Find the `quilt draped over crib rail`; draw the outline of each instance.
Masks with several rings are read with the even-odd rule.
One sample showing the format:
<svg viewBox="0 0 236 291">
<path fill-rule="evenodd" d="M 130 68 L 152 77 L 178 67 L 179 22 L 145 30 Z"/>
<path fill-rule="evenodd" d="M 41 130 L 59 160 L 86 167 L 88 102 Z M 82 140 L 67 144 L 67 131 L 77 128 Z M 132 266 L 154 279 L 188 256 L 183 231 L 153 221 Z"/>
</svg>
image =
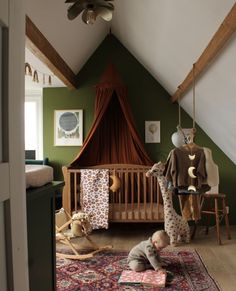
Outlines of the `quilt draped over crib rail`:
<svg viewBox="0 0 236 291">
<path fill-rule="evenodd" d="M 82 210 L 91 216 L 91 220 L 90 221 L 93 229 L 105 228 L 106 230 L 108 227 L 109 201 L 109 169 L 81 169 L 80 200 L 82 203 Z"/>
</svg>

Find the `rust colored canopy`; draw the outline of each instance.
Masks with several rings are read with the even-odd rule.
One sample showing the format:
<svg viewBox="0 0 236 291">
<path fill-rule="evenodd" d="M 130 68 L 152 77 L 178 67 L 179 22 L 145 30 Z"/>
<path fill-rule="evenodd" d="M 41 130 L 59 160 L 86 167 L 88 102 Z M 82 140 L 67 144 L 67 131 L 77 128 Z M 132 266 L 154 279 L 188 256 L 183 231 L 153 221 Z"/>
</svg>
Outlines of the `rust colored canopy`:
<svg viewBox="0 0 236 291">
<path fill-rule="evenodd" d="M 94 122 L 80 152 L 71 164 L 70 167 L 75 168 L 106 164 L 128 164 L 153 165 L 153 161 L 149 157 L 146 152 L 143 144 L 135 128 L 131 110 L 126 98 L 127 94 L 127 90 L 113 64 L 109 64 L 102 77 L 100 82 L 96 87 L 95 111 Z"/>
</svg>

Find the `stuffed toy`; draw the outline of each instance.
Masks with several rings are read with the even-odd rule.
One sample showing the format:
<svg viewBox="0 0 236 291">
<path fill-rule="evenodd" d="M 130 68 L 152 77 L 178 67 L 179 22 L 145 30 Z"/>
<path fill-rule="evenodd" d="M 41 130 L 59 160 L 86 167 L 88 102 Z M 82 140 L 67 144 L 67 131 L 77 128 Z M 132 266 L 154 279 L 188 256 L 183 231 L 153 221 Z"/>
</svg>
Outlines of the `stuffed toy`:
<svg viewBox="0 0 236 291">
<path fill-rule="evenodd" d="M 119 189 L 121 185 L 119 177 L 118 177 L 115 175 L 110 175 L 110 179 L 112 180 L 112 186 L 111 184 L 110 189 L 113 193 L 115 192 Z"/>
<path fill-rule="evenodd" d="M 164 163 L 160 162 L 153 165 L 153 166 L 146 174 L 147 177 L 156 176 L 160 187 L 163 199 L 164 205 L 164 226 L 165 230 L 169 236 L 171 245 L 174 246 L 179 242 L 183 242 L 190 243 L 190 229 L 187 220 L 182 217 L 183 216 L 178 215 L 173 207 L 172 196 L 172 190 L 168 188 L 168 184 L 167 180 L 163 174 L 165 167 Z"/>
<path fill-rule="evenodd" d="M 88 234 L 92 231 L 92 227 L 90 223 L 90 216 L 87 214 L 83 212 L 77 212 L 72 215 L 71 231 L 73 236 L 75 237 L 79 236 L 77 237 L 83 236 Z"/>
</svg>

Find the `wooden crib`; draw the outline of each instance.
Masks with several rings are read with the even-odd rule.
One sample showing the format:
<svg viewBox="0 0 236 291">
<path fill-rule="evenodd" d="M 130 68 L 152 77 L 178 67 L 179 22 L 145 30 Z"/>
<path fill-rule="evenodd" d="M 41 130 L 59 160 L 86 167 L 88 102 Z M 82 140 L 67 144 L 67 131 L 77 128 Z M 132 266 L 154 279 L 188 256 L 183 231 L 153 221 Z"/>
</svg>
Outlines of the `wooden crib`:
<svg viewBox="0 0 236 291">
<path fill-rule="evenodd" d="M 109 164 L 103 165 L 89 167 L 86 169 L 109 169 L 110 175 L 115 175 L 119 178 L 120 184 L 120 188 L 114 192 L 110 191 L 109 204 L 109 222 L 162 222 L 164 221 L 162 197 L 156 177 L 146 177 L 146 173 L 150 168 L 149 166 L 122 164 Z M 73 211 L 77 211 L 80 207 L 80 203 L 79 199 L 80 195 L 80 169 L 72 169 L 65 167 L 62 168 L 65 182 L 62 201 L 63 208 L 71 214 Z M 111 178 L 110 181 L 112 183 Z"/>
</svg>

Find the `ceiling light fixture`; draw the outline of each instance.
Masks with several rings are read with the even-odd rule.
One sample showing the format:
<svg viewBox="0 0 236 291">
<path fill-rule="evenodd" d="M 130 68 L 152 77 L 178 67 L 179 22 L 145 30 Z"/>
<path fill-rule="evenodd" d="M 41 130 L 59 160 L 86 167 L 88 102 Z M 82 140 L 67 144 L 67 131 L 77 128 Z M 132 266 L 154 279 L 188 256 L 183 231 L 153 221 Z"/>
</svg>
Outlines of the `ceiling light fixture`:
<svg viewBox="0 0 236 291">
<path fill-rule="evenodd" d="M 83 20 L 86 24 L 90 24 L 90 25 L 94 24 L 94 23 L 96 20 L 97 15 L 93 9 L 87 9 L 83 15 L 84 17 L 83 16 Z"/>
<path fill-rule="evenodd" d="M 67 11 L 67 15 L 69 20 L 71 20 L 75 19 L 78 15 L 82 13 L 82 19 L 84 23 L 89 24 L 94 24 L 98 15 L 99 16 L 104 20 L 109 22 L 112 18 L 112 14 L 114 10 L 114 5 L 110 2 L 115 0 L 66 0 L 65 3 L 72 3 L 74 4 L 70 5 Z"/>
</svg>

